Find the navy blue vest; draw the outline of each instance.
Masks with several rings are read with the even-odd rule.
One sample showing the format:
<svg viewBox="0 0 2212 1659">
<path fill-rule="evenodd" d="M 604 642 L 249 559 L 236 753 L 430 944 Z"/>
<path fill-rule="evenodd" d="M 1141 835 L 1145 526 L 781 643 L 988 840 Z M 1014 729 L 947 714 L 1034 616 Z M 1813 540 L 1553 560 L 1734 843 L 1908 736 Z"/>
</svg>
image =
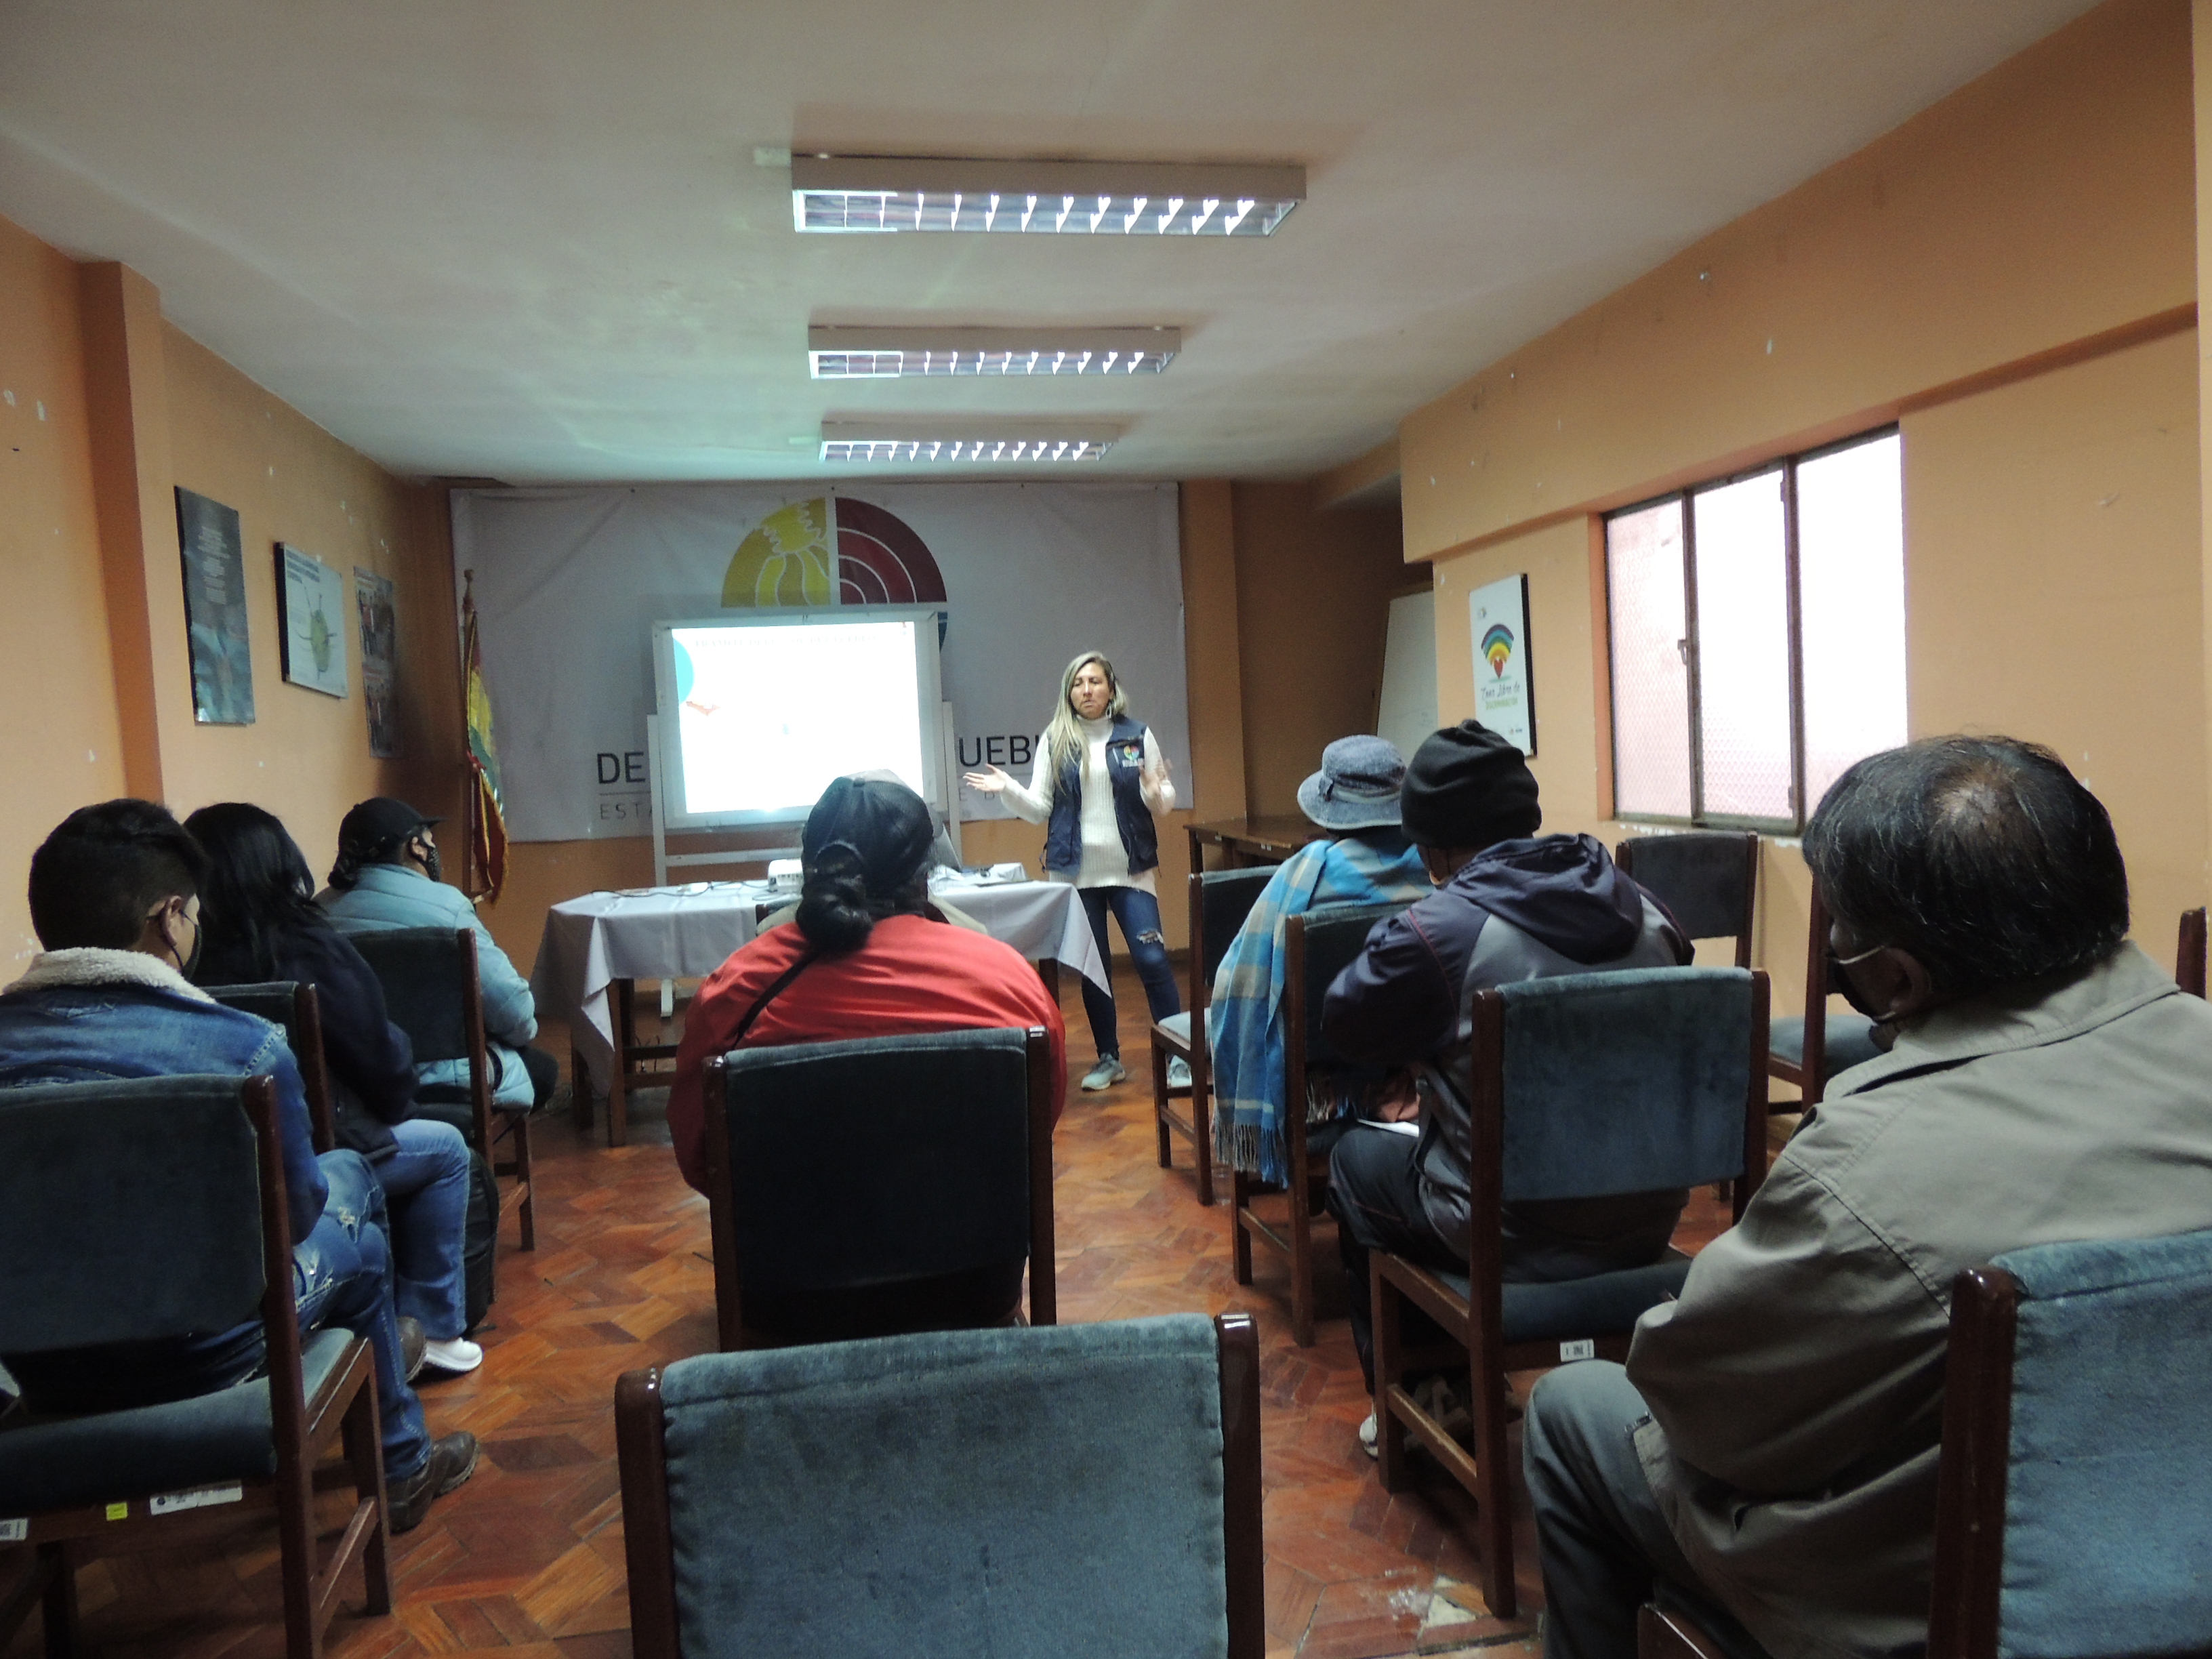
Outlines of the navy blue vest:
<svg viewBox="0 0 2212 1659">
<path fill-rule="evenodd" d="M 1140 778 L 1145 750 L 1146 726 L 1125 715 L 1116 716 L 1106 747 L 1106 766 L 1113 787 L 1116 823 L 1131 875 L 1155 868 L 1158 862 L 1154 821 L 1141 796 Z M 1083 757 L 1079 754 L 1073 763 L 1061 768 L 1055 781 L 1053 803 L 1048 825 L 1044 861 L 1047 870 L 1074 872 L 1080 865 Z"/>
</svg>

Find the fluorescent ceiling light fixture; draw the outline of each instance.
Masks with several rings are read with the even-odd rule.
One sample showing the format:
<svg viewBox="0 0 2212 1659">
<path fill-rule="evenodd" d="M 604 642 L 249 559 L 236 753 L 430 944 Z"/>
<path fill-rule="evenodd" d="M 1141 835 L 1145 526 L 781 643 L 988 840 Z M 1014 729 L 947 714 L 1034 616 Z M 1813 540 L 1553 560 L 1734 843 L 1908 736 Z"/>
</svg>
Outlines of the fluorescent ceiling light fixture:
<svg viewBox="0 0 2212 1659">
<path fill-rule="evenodd" d="M 818 380 L 921 377 L 980 377 L 1159 374 L 1176 355 L 1181 346 L 1181 331 L 1164 328 L 1127 328 L 1079 331 L 1034 331 L 974 328 L 811 327 L 808 339 L 811 374 Z"/>
<path fill-rule="evenodd" d="M 1305 169 L 1297 165 L 1021 161 L 942 158 L 812 155 L 793 157 L 792 169 L 794 226 L 799 232 L 835 233 L 918 231 L 1111 235 L 1267 236 L 1305 196 Z"/>
<path fill-rule="evenodd" d="M 1096 460 L 1103 457 L 1124 430 L 1121 426 L 1079 421 L 974 423 L 945 420 L 849 421 L 825 420 L 822 425 L 819 459 L 824 462 L 946 463 L 1023 464 Z"/>
</svg>

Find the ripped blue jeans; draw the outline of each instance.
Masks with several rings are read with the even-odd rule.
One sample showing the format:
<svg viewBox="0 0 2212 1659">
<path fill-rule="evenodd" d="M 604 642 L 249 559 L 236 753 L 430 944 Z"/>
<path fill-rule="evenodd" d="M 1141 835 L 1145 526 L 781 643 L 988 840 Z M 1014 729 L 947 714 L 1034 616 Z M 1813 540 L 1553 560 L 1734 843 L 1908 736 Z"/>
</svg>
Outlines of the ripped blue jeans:
<svg viewBox="0 0 2212 1659">
<path fill-rule="evenodd" d="M 1162 933 L 1159 908 L 1154 895 L 1133 887 L 1109 886 L 1079 890 L 1103 965 L 1111 973 L 1107 916 L 1109 911 L 1119 923 L 1135 969 L 1144 988 L 1152 1018 L 1157 1021 L 1181 1012 L 1180 1000 Z M 1082 984 L 1084 1003 L 1099 1057 L 1118 1056 L 1120 1048 L 1115 1000 L 1110 993 L 1085 978 Z"/>
</svg>

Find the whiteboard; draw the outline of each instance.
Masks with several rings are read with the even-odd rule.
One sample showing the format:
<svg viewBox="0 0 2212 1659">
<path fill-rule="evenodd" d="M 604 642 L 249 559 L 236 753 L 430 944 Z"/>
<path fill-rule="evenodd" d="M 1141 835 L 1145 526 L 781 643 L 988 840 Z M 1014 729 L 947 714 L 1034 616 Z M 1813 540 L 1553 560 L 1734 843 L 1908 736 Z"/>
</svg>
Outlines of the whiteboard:
<svg viewBox="0 0 2212 1659">
<path fill-rule="evenodd" d="M 1438 727 L 1433 591 L 1424 591 L 1393 599 L 1389 611 L 1384 665 L 1375 732 L 1395 745 L 1409 761 L 1421 743 Z"/>
</svg>

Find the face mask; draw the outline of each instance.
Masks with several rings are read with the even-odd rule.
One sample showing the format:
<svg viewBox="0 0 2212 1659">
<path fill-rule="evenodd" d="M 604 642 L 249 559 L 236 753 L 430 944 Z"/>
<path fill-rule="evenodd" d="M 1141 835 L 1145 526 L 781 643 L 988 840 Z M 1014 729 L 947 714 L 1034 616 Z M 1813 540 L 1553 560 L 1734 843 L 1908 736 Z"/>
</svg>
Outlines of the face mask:
<svg viewBox="0 0 2212 1659">
<path fill-rule="evenodd" d="M 1850 967 L 1868 960 L 1887 947 L 1877 946 L 1847 958 L 1838 957 L 1832 945 L 1826 953 L 1826 974 L 1828 988 L 1843 995 L 1850 1007 L 1867 1018 L 1880 1023 L 1887 1017 L 1884 1012 L 1875 1009 L 1866 999 L 1847 971 Z"/>
<path fill-rule="evenodd" d="M 204 937 L 204 927 L 196 921 L 193 925 L 192 944 L 189 955 L 181 959 L 178 964 L 179 973 L 188 981 L 195 980 L 197 969 L 201 959 Z M 171 952 L 174 953 L 176 949 L 173 935 L 170 933 L 167 937 Z"/>
</svg>

